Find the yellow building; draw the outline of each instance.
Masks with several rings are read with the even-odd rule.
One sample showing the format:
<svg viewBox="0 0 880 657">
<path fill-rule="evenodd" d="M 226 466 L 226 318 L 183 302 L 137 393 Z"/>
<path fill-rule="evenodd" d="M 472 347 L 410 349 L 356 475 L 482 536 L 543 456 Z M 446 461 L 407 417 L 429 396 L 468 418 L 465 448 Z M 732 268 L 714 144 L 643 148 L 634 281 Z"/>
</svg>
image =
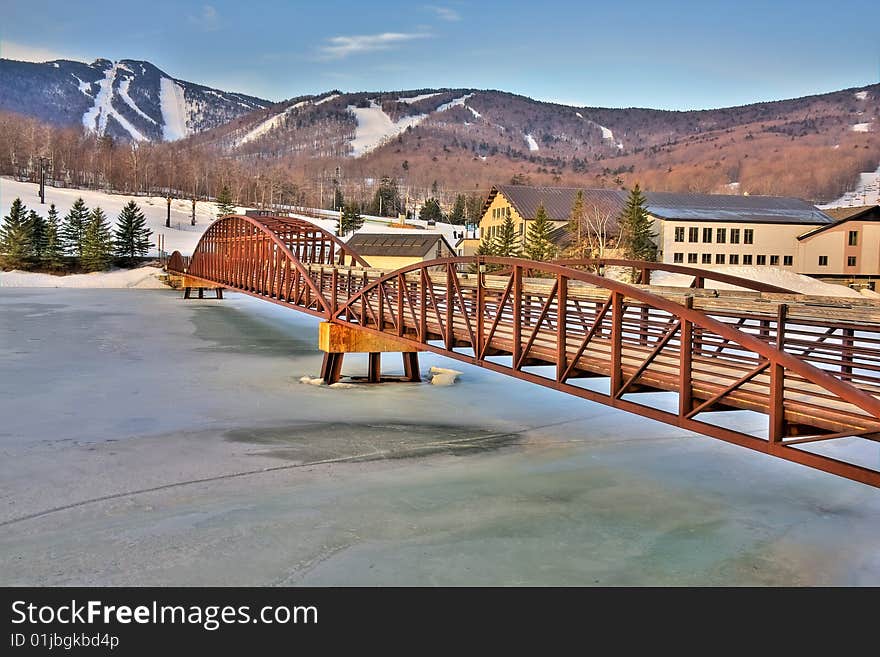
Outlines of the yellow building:
<svg viewBox="0 0 880 657">
<path fill-rule="evenodd" d="M 455 252 L 443 236 L 439 234 L 365 233 L 356 233 L 346 244 L 352 248 L 372 267 L 393 270 L 413 264 L 438 258 L 455 257 Z"/>
<path fill-rule="evenodd" d="M 798 259 L 800 272 L 817 278 L 850 284 L 859 283 L 873 287 L 880 281 L 880 205 L 828 209 L 824 212 L 834 219 L 835 223 L 817 228 L 798 237 Z"/>
</svg>

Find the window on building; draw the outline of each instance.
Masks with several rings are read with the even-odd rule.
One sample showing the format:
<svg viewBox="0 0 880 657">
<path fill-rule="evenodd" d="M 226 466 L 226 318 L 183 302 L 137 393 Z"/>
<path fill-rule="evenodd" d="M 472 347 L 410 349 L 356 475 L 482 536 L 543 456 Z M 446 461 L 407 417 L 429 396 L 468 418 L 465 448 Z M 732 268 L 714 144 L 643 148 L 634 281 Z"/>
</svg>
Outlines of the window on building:
<svg viewBox="0 0 880 657">
<path fill-rule="evenodd" d="M 743 229 L 743 244 L 753 244 L 754 240 L 754 229 Z"/>
<path fill-rule="evenodd" d="M 793 266 L 793 256 L 787 255 L 783 257 L 783 265 L 786 266 Z"/>
<path fill-rule="evenodd" d="M 746 254 L 744 255 L 743 256 L 743 265 L 752 265 L 753 263 L 753 256 L 750 254 Z"/>
<path fill-rule="evenodd" d="M 688 240 L 690 243 L 694 243 L 698 242 L 699 236 L 699 229 L 696 227 L 690 227 L 688 233 Z"/>
<path fill-rule="evenodd" d="M 522 235 L 524 234 L 525 228 L 525 222 L 520 222 L 519 225 L 519 234 Z"/>
<path fill-rule="evenodd" d="M 756 264 L 760 266 L 761 265 L 766 265 L 766 255 L 757 255 L 756 258 Z"/>
<path fill-rule="evenodd" d="M 684 242 L 685 236 L 685 231 L 684 227 L 675 227 L 674 234 L 674 242 Z"/>
<path fill-rule="evenodd" d="M 818 257 L 818 265 L 821 266 L 828 266 L 828 256 L 823 255 Z"/>
<path fill-rule="evenodd" d="M 771 255 L 770 258 L 770 265 L 773 266 L 778 266 L 779 264 L 780 257 L 777 255 Z"/>
<path fill-rule="evenodd" d="M 858 246 L 858 231 L 854 230 L 848 231 L 848 242 L 849 246 Z"/>
<path fill-rule="evenodd" d="M 853 267 L 856 266 L 856 256 L 848 256 L 847 259 L 847 266 Z"/>
<path fill-rule="evenodd" d="M 673 255 L 673 262 L 676 263 L 683 263 L 684 261 L 684 254 L 680 252 L 675 252 Z"/>
<path fill-rule="evenodd" d="M 698 262 L 696 253 L 688 253 L 688 263 L 691 264 L 695 264 Z"/>
<path fill-rule="evenodd" d="M 711 254 L 705 253 L 707 254 L 702 254 L 701 260 L 702 264 L 711 264 L 712 260 L 711 258 Z"/>
<path fill-rule="evenodd" d="M 726 242 L 726 228 L 718 228 L 716 231 L 716 243 L 722 244 Z"/>
<path fill-rule="evenodd" d="M 729 257 L 729 264 L 734 265 L 738 265 L 739 263 L 739 255 L 737 254 L 730 254 Z"/>
<path fill-rule="evenodd" d="M 703 228 L 703 235 L 702 239 L 703 243 L 712 243 L 712 228 Z"/>
<path fill-rule="evenodd" d="M 740 229 L 730 229 L 730 244 L 739 244 L 740 240 Z"/>
<path fill-rule="evenodd" d="M 725 254 L 716 254 L 715 259 L 715 264 L 721 264 L 721 265 L 725 264 Z"/>
</svg>

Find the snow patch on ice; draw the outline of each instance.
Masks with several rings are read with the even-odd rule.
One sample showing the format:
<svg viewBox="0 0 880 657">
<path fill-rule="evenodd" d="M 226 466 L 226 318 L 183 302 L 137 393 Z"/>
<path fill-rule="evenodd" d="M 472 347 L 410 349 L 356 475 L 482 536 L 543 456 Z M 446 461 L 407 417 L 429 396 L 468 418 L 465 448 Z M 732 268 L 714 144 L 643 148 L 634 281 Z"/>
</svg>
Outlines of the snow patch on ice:
<svg viewBox="0 0 880 657">
<path fill-rule="evenodd" d="M 0 272 L 0 288 L 122 288 L 159 289 L 168 287 L 157 278 L 163 273 L 161 269 L 153 267 L 143 267 L 135 269 L 127 269 L 61 276 L 39 273 L 18 271 Z"/>
<path fill-rule="evenodd" d="M 523 135 L 530 151 L 538 151 L 539 147 L 536 141 L 530 133 Z"/>
<path fill-rule="evenodd" d="M 434 385 L 449 386 L 454 384 L 459 376 L 464 372 L 440 367 L 432 366 L 429 371 L 431 375 L 431 384 Z"/>
<path fill-rule="evenodd" d="M 186 124 L 186 101 L 183 87 L 170 78 L 162 77 L 160 81 L 160 104 L 163 121 L 163 139 L 167 141 L 182 139 L 189 134 Z"/>
</svg>

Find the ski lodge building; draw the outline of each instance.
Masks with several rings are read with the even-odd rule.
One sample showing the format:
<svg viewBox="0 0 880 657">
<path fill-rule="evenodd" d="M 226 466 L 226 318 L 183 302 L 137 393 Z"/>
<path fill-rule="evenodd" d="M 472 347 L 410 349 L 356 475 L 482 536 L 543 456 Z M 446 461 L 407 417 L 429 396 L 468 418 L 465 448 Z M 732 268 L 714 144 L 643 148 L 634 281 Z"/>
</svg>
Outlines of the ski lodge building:
<svg viewBox="0 0 880 657">
<path fill-rule="evenodd" d="M 869 283 L 880 280 L 880 207 L 846 208 L 824 211 L 800 199 L 786 197 L 645 192 L 647 213 L 653 221 L 659 261 L 697 267 L 736 265 L 775 267 L 841 283 Z M 492 189 L 483 207 L 478 237 L 494 238 L 506 218 L 510 216 L 524 243 L 529 221 L 534 220 L 539 205 L 543 204 L 548 216 L 557 226 L 553 239 L 562 250 L 573 239 L 566 226 L 578 188 L 568 188 L 498 185 Z M 629 192 L 621 190 L 582 189 L 586 215 L 596 213 L 611 217 L 610 233 L 617 234 L 616 218 L 624 208 Z M 459 245 L 461 255 L 471 255 L 480 241 L 476 239 Z"/>
</svg>

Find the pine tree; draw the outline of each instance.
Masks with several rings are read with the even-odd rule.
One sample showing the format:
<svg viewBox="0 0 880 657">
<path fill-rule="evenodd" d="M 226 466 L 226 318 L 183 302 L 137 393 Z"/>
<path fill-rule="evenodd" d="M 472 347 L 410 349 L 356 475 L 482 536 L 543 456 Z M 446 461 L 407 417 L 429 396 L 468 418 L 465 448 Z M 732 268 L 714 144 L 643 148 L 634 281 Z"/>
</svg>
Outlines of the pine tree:
<svg viewBox="0 0 880 657">
<path fill-rule="evenodd" d="M 51 204 L 50 208 L 47 214 L 45 234 L 45 246 L 42 257 L 43 263 L 51 269 L 59 269 L 63 266 L 63 262 L 64 251 L 59 230 L 59 223 L 58 212 L 54 204 Z"/>
<path fill-rule="evenodd" d="M 27 214 L 27 210 L 20 198 L 16 198 L 12 203 L 9 214 L 4 217 L 2 226 L 0 226 L 0 252 L 3 256 L 4 266 L 16 269 L 22 269 L 28 266 L 32 252 L 32 244 L 31 225 Z"/>
<path fill-rule="evenodd" d="M 475 255 L 480 256 L 492 256 L 496 255 L 493 240 L 484 236 L 475 252 Z M 485 271 L 490 272 L 501 268 L 500 265 L 490 264 L 485 264 Z M 471 273 L 477 273 L 477 267 L 475 263 L 470 268 Z"/>
<path fill-rule="evenodd" d="M 92 211 L 83 240 L 81 263 L 86 271 L 101 271 L 107 269 L 111 263 L 113 251 L 113 242 L 110 225 L 104 212 L 99 206 Z"/>
<path fill-rule="evenodd" d="M 442 211 L 439 202 L 436 198 L 429 198 L 424 201 L 419 213 L 419 219 L 425 221 L 434 221 L 436 222 L 442 220 Z"/>
<path fill-rule="evenodd" d="M 71 255 L 78 257 L 82 257 L 82 244 L 86 228 L 89 222 L 90 212 L 81 197 L 76 200 L 68 213 L 64 218 L 61 228 L 61 235 L 62 243 L 66 252 Z"/>
<path fill-rule="evenodd" d="M 519 257 L 521 254 L 521 246 L 520 239 L 516 232 L 512 218 L 509 214 L 504 220 L 500 227 L 498 232 L 493 241 L 492 246 L 495 255 L 501 257 Z"/>
<path fill-rule="evenodd" d="M 218 217 L 231 214 L 235 214 L 236 210 L 231 191 L 227 185 L 224 185 L 217 197 L 216 201 Z"/>
<path fill-rule="evenodd" d="M 31 238 L 31 262 L 35 265 L 39 265 L 43 259 L 46 248 L 46 224 L 45 219 L 34 210 L 30 210 L 28 220 L 30 226 Z"/>
<path fill-rule="evenodd" d="M 119 215 L 115 232 L 115 255 L 126 260 L 129 265 L 133 265 L 137 257 L 145 256 L 153 244 L 149 239 L 153 232 L 147 228 L 145 216 L 135 202 L 131 200 L 124 207 Z"/>
<path fill-rule="evenodd" d="M 334 193 L 333 210 L 340 210 L 344 207 L 345 203 L 344 196 L 342 190 L 337 186 Z"/>
<path fill-rule="evenodd" d="M 401 206 L 401 202 L 397 183 L 396 179 L 390 177 L 386 175 L 381 178 L 379 186 L 374 196 L 370 209 L 370 213 L 379 216 L 396 217 Z"/>
<path fill-rule="evenodd" d="M 338 236 L 342 237 L 346 235 L 350 232 L 357 231 L 363 226 L 364 220 L 361 216 L 357 207 L 353 202 L 345 205 L 337 223 L 336 231 Z"/>
<path fill-rule="evenodd" d="M 554 224 L 550 220 L 542 202 L 537 209 L 535 219 L 529 223 L 526 238 L 525 256 L 533 260 L 542 261 L 551 259 L 556 250 L 550 239 L 551 234 L 554 228 Z"/>
<path fill-rule="evenodd" d="M 451 212 L 449 216 L 449 223 L 457 225 L 461 225 L 465 223 L 466 207 L 466 197 L 462 194 L 457 195 Z"/>
<path fill-rule="evenodd" d="M 646 209 L 646 200 L 637 183 L 631 191 L 626 204 L 618 220 L 620 228 L 620 243 L 627 259 L 655 261 L 657 254 L 657 246 L 653 240 L 656 236 L 651 230 L 651 222 Z"/>
</svg>

